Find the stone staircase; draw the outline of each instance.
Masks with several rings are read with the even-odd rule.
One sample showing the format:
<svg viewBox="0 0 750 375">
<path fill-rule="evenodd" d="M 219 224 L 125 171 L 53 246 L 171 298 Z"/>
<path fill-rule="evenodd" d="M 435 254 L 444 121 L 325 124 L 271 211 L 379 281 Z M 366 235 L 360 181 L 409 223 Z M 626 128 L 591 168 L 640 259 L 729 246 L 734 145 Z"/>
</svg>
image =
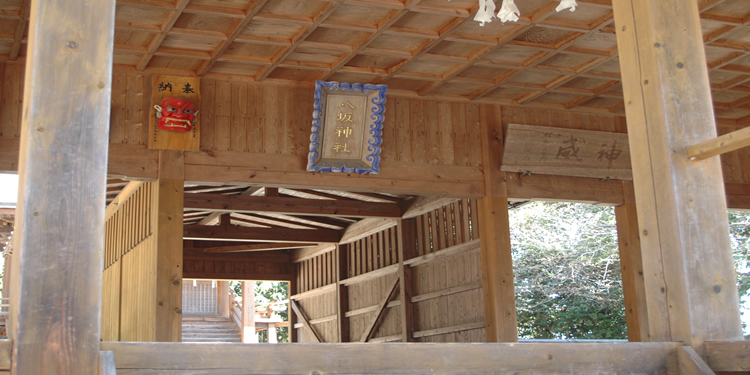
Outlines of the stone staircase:
<svg viewBox="0 0 750 375">
<path fill-rule="evenodd" d="M 183 316 L 182 323 L 182 342 L 199 342 L 203 343 L 222 342 L 226 342 L 241 343 L 241 334 L 236 324 L 227 317 L 213 316 Z"/>
</svg>

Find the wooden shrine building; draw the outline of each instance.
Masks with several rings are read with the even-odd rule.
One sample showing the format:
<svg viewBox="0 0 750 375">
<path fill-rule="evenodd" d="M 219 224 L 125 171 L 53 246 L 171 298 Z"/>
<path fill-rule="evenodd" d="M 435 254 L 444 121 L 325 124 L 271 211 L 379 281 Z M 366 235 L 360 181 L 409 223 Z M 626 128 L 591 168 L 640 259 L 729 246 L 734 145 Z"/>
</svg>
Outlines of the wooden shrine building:
<svg viewBox="0 0 750 375">
<path fill-rule="evenodd" d="M 750 371 L 750 344 L 743 340 L 727 224 L 727 209 L 750 209 L 750 135 L 750 1 L 738 0 L 577 0 L 576 10 L 556 12 L 559 0 L 517 0 L 519 21 L 477 23 L 478 0 L 6 0 L 0 6 L 0 170 L 20 173 L 11 270 L 9 339 L 0 341 L 0 374 L 54 374 L 485 373 L 701 373 Z M 616 206 L 630 343 L 517 343 L 508 204 L 529 200 L 577 201 Z M 293 345 L 180 344 L 182 278 L 289 281 L 294 314 Z M 307 171 L 317 81 L 388 85 L 377 173 Z M 604 167 L 572 168 L 589 150 Z"/>
</svg>

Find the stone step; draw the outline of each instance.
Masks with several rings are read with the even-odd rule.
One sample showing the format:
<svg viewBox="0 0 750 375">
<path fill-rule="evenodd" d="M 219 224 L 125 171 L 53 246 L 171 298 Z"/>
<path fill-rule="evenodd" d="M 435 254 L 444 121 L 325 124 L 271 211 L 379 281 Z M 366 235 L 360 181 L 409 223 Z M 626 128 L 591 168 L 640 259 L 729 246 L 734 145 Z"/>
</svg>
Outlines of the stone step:
<svg viewBox="0 0 750 375">
<path fill-rule="evenodd" d="M 183 317 L 182 330 L 182 342 L 233 342 L 237 343 L 241 342 L 241 334 L 235 322 L 225 317 L 201 316 L 188 316 Z"/>
</svg>

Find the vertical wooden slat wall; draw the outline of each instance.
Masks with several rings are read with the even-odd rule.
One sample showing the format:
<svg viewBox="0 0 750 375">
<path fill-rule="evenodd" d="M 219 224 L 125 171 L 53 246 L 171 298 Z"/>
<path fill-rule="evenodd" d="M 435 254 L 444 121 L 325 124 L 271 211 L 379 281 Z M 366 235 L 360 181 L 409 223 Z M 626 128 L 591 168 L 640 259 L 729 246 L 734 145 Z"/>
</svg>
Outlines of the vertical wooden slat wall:
<svg viewBox="0 0 750 375">
<path fill-rule="evenodd" d="M 155 309 L 156 246 L 153 231 L 154 183 L 143 183 L 132 195 L 125 200 L 111 216 L 106 218 L 102 313 L 102 340 L 107 341 L 154 341 Z"/>
<path fill-rule="evenodd" d="M 414 238 L 405 244 L 406 265 L 413 268 L 412 280 L 414 335 L 415 341 L 434 342 L 481 342 L 485 341 L 478 226 L 476 200 L 463 199 L 404 222 L 405 238 Z M 347 264 L 342 264 L 346 278 L 340 282 L 347 287 L 348 308 L 343 317 L 348 320 L 349 334 L 348 341 L 359 341 L 375 315 L 378 306 L 384 298 L 398 268 L 399 258 L 397 228 L 393 227 L 343 246 L 341 251 L 346 251 Z M 334 251 L 297 263 L 297 295 L 292 297 L 301 305 L 319 336 L 326 342 L 336 341 L 337 325 L 335 290 L 335 271 Z M 401 341 L 400 300 L 395 296 L 387 305 L 383 319 L 370 342 Z M 309 341 L 302 325 L 297 324 L 300 341 Z"/>
</svg>

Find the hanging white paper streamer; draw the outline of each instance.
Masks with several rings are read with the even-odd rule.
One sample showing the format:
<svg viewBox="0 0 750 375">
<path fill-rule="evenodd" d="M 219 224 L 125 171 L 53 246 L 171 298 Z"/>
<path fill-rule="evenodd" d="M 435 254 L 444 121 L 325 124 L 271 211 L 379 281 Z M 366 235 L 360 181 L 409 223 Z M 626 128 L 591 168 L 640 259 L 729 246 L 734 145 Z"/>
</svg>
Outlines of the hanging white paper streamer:
<svg viewBox="0 0 750 375">
<path fill-rule="evenodd" d="M 516 22 L 519 18 L 520 12 L 516 5 L 514 4 L 514 0 L 503 0 L 503 2 L 497 16 L 503 23 L 509 21 Z"/>
<path fill-rule="evenodd" d="M 559 12 L 563 10 L 568 9 L 572 12 L 574 11 L 577 6 L 576 0 L 561 0 L 560 5 L 556 6 L 556 11 Z"/>
<path fill-rule="evenodd" d="M 474 20 L 479 22 L 481 27 L 487 22 L 491 22 L 491 20 L 494 16 L 495 7 L 494 0 L 479 0 L 479 8 L 476 15 L 475 14 Z"/>
</svg>

